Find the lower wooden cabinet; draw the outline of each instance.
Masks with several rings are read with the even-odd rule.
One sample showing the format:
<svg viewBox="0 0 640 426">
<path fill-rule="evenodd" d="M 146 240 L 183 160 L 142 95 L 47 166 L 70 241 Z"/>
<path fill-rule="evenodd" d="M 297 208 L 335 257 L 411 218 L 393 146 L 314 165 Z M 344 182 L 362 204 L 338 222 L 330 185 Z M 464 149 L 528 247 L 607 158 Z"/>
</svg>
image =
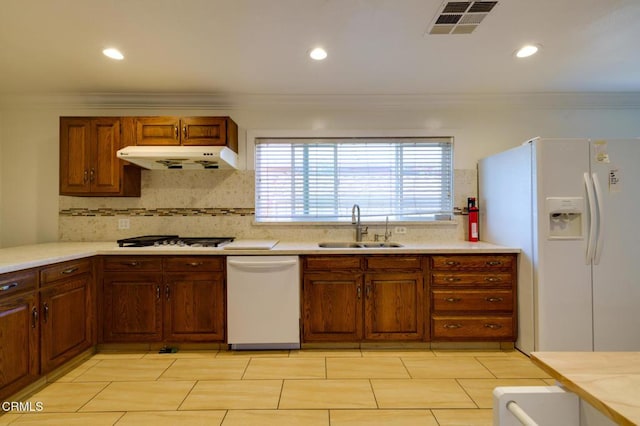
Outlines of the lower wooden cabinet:
<svg viewBox="0 0 640 426">
<path fill-rule="evenodd" d="M 431 341 L 515 341 L 517 333 L 516 292 L 516 255 L 437 255 L 431 256 L 430 278 L 431 282 Z"/>
<path fill-rule="evenodd" d="M 350 341 L 420 341 L 425 337 L 424 328 L 424 282 L 421 256 L 308 256 L 303 259 L 303 340 L 307 342 Z"/>
<path fill-rule="evenodd" d="M 146 272 L 105 272 L 103 276 L 103 311 L 102 315 L 103 333 L 103 341 L 108 342 L 153 342 L 162 340 L 162 320 L 161 313 L 163 288 L 161 272 Z"/>
<path fill-rule="evenodd" d="M 0 400 L 4 401 L 6 397 L 16 392 L 38 378 L 39 372 L 39 327 L 36 290 L 6 298 L 0 298 Z"/>
<path fill-rule="evenodd" d="M 104 272 L 103 276 L 102 327 L 102 341 L 110 343 L 117 342 L 224 342 L 226 335 L 225 331 L 226 317 L 224 306 L 225 296 L 224 256 L 178 256 L 170 257 L 148 256 L 110 256 L 103 259 Z"/>
<path fill-rule="evenodd" d="M 424 281 L 422 272 L 379 272 L 365 274 L 364 298 L 365 304 L 365 328 L 364 339 L 369 340 L 422 340 L 424 336 Z"/>
<path fill-rule="evenodd" d="M 93 326 L 95 319 L 93 307 L 94 296 L 93 264 L 91 258 L 59 263 L 40 268 L 29 269 L 0 275 L 0 399 L 3 399 L 73 358 L 92 346 L 94 342 Z"/>
<path fill-rule="evenodd" d="M 40 274 L 40 309 L 41 349 L 40 353 L 41 373 L 45 374 L 76 356 L 93 345 L 93 325 L 94 321 L 92 260 L 83 259 L 78 261 L 63 262 L 41 269 Z"/>
<path fill-rule="evenodd" d="M 363 338 L 363 306 L 362 302 L 363 274 L 359 272 L 338 271 L 340 272 L 305 272 L 303 278 L 303 340 L 308 342 L 319 341 L 357 341 Z"/>
</svg>

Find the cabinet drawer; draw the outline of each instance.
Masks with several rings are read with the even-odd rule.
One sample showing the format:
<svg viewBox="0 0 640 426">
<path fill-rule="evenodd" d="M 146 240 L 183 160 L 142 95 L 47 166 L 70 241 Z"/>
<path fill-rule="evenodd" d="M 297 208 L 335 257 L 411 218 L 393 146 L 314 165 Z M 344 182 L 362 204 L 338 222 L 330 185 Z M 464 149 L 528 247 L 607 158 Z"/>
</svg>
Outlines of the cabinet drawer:
<svg viewBox="0 0 640 426">
<path fill-rule="evenodd" d="M 164 267 L 165 271 L 224 271 L 224 257 L 186 256 L 177 256 L 164 259 Z"/>
<path fill-rule="evenodd" d="M 434 272 L 432 275 L 432 285 L 437 286 L 455 286 L 474 285 L 495 286 L 512 285 L 512 274 L 507 272 L 484 273 L 474 272 L 458 272 L 454 273 L 440 272 Z"/>
<path fill-rule="evenodd" d="M 162 271 L 162 259 L 157 256 L 136 257 L 130 256 L 108 256 L 104 258 L 104 269 L 110 271 Z"/>
<path fill-rule="evenodd" d="M 432 290 L 432 307 L 434 311 L 496 311 L 511 312 L 513 309 L 513 292 L 510 290 L 489 290 L 485 291 L 463 290 L 454 291 L 438 290 Z"/>
<path fill-rule="evenodd" d="M 467 339 L 478 340 L 501 339 L 513 339 L 513 319 L 510 317 L 488 316 L 463 317 L 455 316 L 432 316 L 432 336 L 434 340 L 439 339 L 446 340 Z"/>
<path fill-rule="evenodd" d="M 0 298 L 4 298 L 4 296 L 15 294 L 24 291 L 34 289 L 36 285 L 37 277 L 35 270 L 31 269 L 32 270 L 27 270 L 3 274 L 0 275 Z"/>
<path fill-rule="evenodd" d="M 413 270 L 421 268 L 421 258 L 418 256 L 371 256 L 365 258 L 366 269 L 380 269 L 385 270 L 394 269 Z"/>
<path fill-rule="evenodd" d="M 445 270 L 481 269 L 484 270 L 512 268 L 515 256 L 501 255 L 475 255 L 463 256 L 457 255 L 453 256 L 439 255 L 431 256 L 432 261 L 431 265 L 432 269 Z"/>
<path fill-rule="evenodd" d="M 92 261 L 87 259 L 65 262 L 46 267 L 40 270 L 40 283 L 42 287 L 61 279 L 68 278 L 82 274 L 91 273 L 91 269 Z"/>
<path fill-rule="evenodd" d="M 336 270 L 357 270 L 361 269 L 361 265 L 362 257 L 354 255 L 355 256 L 320 256 L 304 257 L 304 266 L 305 270 L 317 270 L 329 272 Z"/>
</svg>

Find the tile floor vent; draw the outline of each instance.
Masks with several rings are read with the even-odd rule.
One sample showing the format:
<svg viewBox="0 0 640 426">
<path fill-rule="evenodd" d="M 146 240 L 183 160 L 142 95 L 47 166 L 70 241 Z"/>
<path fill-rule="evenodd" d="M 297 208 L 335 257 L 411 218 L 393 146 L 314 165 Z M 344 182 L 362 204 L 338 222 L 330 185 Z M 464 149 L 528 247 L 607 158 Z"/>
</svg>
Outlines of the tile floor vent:
<svg viewBox="0 0 640 426">
<path fill-rule="evenodd" d="M 431 35 L 456 34 L 471 34 L 493 9 L 497 5 L 498 1 L 487 1 L 445 2 L 441 5 L 440 11 L 435 17 L 427 33 Z"/>
</svg>

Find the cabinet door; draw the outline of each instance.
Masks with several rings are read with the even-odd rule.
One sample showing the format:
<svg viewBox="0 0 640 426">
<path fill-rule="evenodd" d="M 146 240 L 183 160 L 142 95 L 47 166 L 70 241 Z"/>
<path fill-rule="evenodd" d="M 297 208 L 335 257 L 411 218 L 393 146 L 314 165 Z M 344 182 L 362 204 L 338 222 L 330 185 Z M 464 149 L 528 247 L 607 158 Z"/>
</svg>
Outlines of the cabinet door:
<svg viewBox="0 0 640 426">
<path fill-rule="evenodd" d="M 365 279 L 365 339 L 374 340 L 415 340 L 424 338 L 424 320 L 423 307 L 424 303 L 423 278 L 421 273 L 416 272 L 396 273 L 367 273 Z"/>
<path fill-rule="evenodd" d="M 84 274 L 68 280 L 60 281 L 53 286 L 41 291 L 41 366 L 43 375 L 72 358 L 91 346 L 92 315 L 90 289 L 90 275 Z"/>
<path fill-rule="evenodd" d="M 164 328 L 164 337 L 166 341 L 223 342 L 225 338 L 225 317 L 224 302 L 225 298 L 224 287 L 224 274 L 220 272 L 210 272 L 180 273 L 174 272 L 165 274 Z"/>
<path fill-rule="evenodd" d="M 362 293 L 363 275 L 359 273 L 340 272 L 320 273 L 305 273 L 303 279 L 303 338 L 305 342 L 320 341 L 359 341 L 362 337 Z"/>
<path fill-rule="evenodd" d="M 180 135 L 181 131 L 179 118 L 173 117 L 138 117 L 136 120 L 136 145 L 180 145 Z"/>
<path fill-rule="evenodd" d="M 190 118 L 184 118 L 181 120 L 182 144 L 185 145 L 224 146 L 227 142 L 227 122 L 225 118 L 209 117 L 194 117 Z"/>
<path fill-rule="evenodd" d="M 39 371 L 38 353 L 39 325 L 36 299 L 37 293 L 33 292 L 20 296 L 0 299 L 0 401 L 37 379 Z"/>
<path fill-rule="evenodd" d="M 149 342 L 160 341 L 162 337 L 162 320 L 161 316 L 162 292 L 162 272 L 143 272 L 139 273 L 123 272 L 108 272 L 103 276 L 103 334 L 105 342 Z"/>
<path fill-rule="evenodd" d="M 89 174 L 91 166 L 91 120 L 87 118 L 66 118 L 62 117 L 60 123 L 60 194 L 80 194 L 90 192 L 90 178 Z"/>
<path fill-rule="evenodd" d="M 120 182 L 120 170 L 121 164 L 115 153 L 120 147 L 120 122 L 119 118 L 100 118 L 91 120 L 92 160 L 89 176 L 91 191 L 99 193 L 119 193 L 121 185 Z"/>
</svg>

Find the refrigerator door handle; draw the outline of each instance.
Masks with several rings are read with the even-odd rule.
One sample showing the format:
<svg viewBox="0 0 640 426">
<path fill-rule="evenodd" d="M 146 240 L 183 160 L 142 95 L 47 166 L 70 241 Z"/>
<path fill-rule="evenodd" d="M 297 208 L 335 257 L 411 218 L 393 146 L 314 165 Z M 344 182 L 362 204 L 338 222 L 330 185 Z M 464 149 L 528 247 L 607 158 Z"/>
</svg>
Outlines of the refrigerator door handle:
<svg viewBox="0 0 640 426">
<path fill-rule="evenodd" d="M 604 201 L 602 189 L 596 173 L 592 173 L 592 178 L 595 190 L 598 219 L 598 225 L 597 238 L 594 250 L 594 264 L 597 265 L 599 264 L 603 249 L 604 245 L 604 226 L 605 220 Z"/>
<path fill-rule="evenodd" d="M 586 264 L 592 263 L 596 241 L 597 221 L 596 213 L 597 214 L 595 193 L 591 177 L 588 172 L 583 174 L 586 188 L 589 207 L 590 221 L 586 257 Z"/>
</svg>

